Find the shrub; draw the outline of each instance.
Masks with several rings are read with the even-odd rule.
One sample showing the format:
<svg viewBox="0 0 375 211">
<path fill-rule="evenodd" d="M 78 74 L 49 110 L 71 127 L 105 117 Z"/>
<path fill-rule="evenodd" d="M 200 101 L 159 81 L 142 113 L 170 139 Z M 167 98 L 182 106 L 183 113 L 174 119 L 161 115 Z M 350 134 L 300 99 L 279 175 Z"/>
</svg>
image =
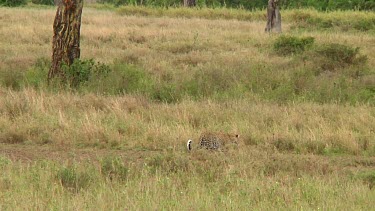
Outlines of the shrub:
<svg viewBox="0 0 375 211">
<path fill-rule="evenodd" d="M 304 37 L 300 38 L 292 36 L 284 36 L 284 35 L 277 38 L 273 46 L 274 46 L 274 50 L 280 55 L 287 55 L 300 53 L 306 50 L 307 48 L 312 46 L 314 42 L 314 38 L 312 37 Z"/>
<path fill-rule="evenodd" d="M 324 61 L 320 64 L 323 69 L 335 69 L 335 67 L 344 67 L 348 65 L 362 64 L 366 64 L 367 60 L 367 56 L 361 55 L 359 53 L 359 47 L 355 48 L 341 44 L 333 43 L 329 43 L 331 44 L 326 44 L 319 47 L 315 50 L 318 56 L 320 56 Z"/>
<path fill-rule="evenodd" d="M 32 0 L 31 2 L 35 4 L 48 5 L 54 5 L 54 0 Z"/>
<path fill-rule="evenodd" d="M 71 87 L 76 88 L 78 87 L 89 80 L 94 74 L 99 75 L 107 75 L 110 71 L 111 70 L 107 65 L 99 63 L 95 63 L 94 59 L 84 60 L 77 59 L 69 66 L 65 64 L 62 65 L 62 69 L 65 75 L 67 81 Z"/>
<path fill-rule="evenodd" d="M 14 7 L 19 6 L 26 5 L 28 0 L 0 0 L 0 6 Z"/>
</svg>

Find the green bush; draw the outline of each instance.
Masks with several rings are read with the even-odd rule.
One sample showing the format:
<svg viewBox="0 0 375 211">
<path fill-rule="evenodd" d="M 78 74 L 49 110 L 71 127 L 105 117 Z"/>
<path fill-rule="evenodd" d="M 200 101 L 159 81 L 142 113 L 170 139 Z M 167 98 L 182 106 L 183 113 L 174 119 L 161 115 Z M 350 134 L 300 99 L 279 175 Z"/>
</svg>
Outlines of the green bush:
<svg viewBox="0 0 375 211">
<path fill-rule="evenodd" d="M 348 65 L 362 64 L 366 64 L 367 60 L 367 57 L 359 54 L 359 47 L 355 48 L 341 44 L 333 43 L 329 43 L 331 44 L 326 44 L 319 47 L 315 50 L 318 56 L 319 56 L 326 61 L 321 64 L 322 65 L 326 65 L 330 66 L 327 68 L 336 69 L 333 67 L 344 67 Z"/>
<path fill-rule="evenodd" d="M 274 43 L 274 49 L 278 55 L 287 55 L 300 53 L 304 51 L 308 48 L 312 46 L 314 42 L 314 38 L 312 37 L 304 37 L 300 38 L 292 36 L 283 36 L 285 35 L 278 37 Z"/>
<path fill-rule="evenodd" d="M 111 70 L 107 65 L 99 63 L 95 63 L 94 59 L 84 60 L 77 59 L 69 66 L 63 63 L 62 67 L 61 67 L 64 73 L 69 86 L 76 88 L 85 83 L 94 75 L 107 75 Z"/>
<path fill-rule="evenodd" d="M 19 6 L 26 5 L 28 1 L 29 0 L 0 0 L 0 6 L 14 7 Z"/>
<path fill-rule="evenodd" d="M 31 0 L 31 2 L 35 4 L 48 5 L 54 5 L 54 0 Z"/>
<path fill-rule="evenodd" d="M 302 0 L 280 0 L 279 5 L 283 8 L 314 8 L 321 11 L 330 10 L 350 10 L 354 9 L 363 10 L 375 10 L 375 2 L 372 0 L 354 0 L 350 1 L 344 0 L 310 0 L 306 1 Z M 197 6 L 200 7 L 206 7 L 215 8 L 219 7 L 238 8 L 244 8 L 249 10 L 256 9 L 263 9 L 267 7 L 267 0 L 203 0 L 196 0 Z M 183 4 L 181 0 L 99 0 L 98 3 L 103 3 L 112 4 L 117 6 L 122 5 L 142 5 L 147 6 L 170 7 L 174 7 L 179 6 Z"/>
</svg>

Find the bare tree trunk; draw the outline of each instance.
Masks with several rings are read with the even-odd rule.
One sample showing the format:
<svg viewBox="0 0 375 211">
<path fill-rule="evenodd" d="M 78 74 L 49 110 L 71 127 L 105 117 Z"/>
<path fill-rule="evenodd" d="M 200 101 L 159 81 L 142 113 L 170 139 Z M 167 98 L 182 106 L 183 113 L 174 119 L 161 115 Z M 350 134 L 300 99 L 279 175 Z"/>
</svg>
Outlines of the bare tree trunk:
<svg viewBox="0 0 375 211">
<path fill-rule="evenodd" d="M 56 76 L 65 76 L 61 69 L 61 64 L 63 63 L 69 65 L 73 64 L 74 59 L 80 58 L 80 35 L 81 17 L 83 5 L 83 0 L 62 0 L 58 7 L 55 18 L 53 28 L 54 33 L 52 47 L 53 52 L 52 59 L 52 64 L 48 74 L 48 80 L 49 80 Z"/>
<path fill-rule="evenodd" d="M 278 0 L 270 0 L 268 1 L 267 14 L 267 24 L 265 30 L 266 32 L 270 32 L 274 30 L 276 32 L 281 32 L 281 16 L 279 8 L 277 4 L 278 2 Z"/>
<path fill-rule="evenodd" d="M 196 0 L 184 0 L 184 6 L 187 7 L 192 7 L 196 6 Z"/>
</svg>

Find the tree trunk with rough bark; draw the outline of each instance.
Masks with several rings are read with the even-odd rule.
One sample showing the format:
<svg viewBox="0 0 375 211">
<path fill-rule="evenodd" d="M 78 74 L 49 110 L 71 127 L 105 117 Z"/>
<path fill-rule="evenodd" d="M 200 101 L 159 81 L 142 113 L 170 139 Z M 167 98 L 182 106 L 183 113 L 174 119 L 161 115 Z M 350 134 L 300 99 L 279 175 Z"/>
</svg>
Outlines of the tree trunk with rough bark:
<svg viewBox="0 0 375 211">
<path fill-rule="evenodd" d="M 278 4 L 278 0 L 270 0 L 268 1 L 267 14 L 267 24 L 265 30 L 267 32 L 273 32 L 271 31 L 277 32 L 281 32 L 281 16 Z"/>
<path fill-rule="evenodd" d="M 70 66 L 73 63 L 74 59 L 80 58 L 80 35 L 81 17 L 83 5 L 83 0 L 63 0 L 57 4 L 59 4 L 56 14 L 53 27 L 54 34 L 53 38 L 52 49 L 53 53 L 52 56 L 52 62 L 51 67 L 48 74 L 48 81 L 57 76 L 64 77 L 64 74 L 61 69 L 61 64 L 63 63 Z"/>
<path fill-rule="evenodd" d="M 196 0 L 184 0 L 184 6 L 187 7 L 192 7 L 196 6 Z"/>
</svg>

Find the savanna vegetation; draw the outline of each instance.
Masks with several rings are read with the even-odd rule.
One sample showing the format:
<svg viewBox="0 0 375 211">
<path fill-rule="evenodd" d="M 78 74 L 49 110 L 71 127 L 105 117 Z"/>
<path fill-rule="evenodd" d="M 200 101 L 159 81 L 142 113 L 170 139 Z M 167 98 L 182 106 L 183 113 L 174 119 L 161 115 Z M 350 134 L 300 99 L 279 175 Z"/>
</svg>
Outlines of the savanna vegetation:
<svg viewBox="0 0 375 211">
<path fill-rule="evenodd" d="M 210 8 L 159 8 L 124 6 L 117 8 L 95 4 L 83 9 L 81 39 L 81 58 L 70 66 L 62 65 L 66 77 L 57 78 L 48 85 L 47 75 L 51 62 L 52 25 L 56 8 L 44 7 L 0 8 L 0 210 L 35 209 L 81 210 L 85 209 L 116 210 L 121 209 L 138 210 L 161 209 L 171 210 L 254 209 L 306 209 L 371 210 L 375 205 L 375 107 L 375 13 L 362 11 L 344 11 L 320 12 L 311 9 L 295 10 L 283 10 L 283 31 L 282 35 L 265 33 L 265 11 L 258 10 L 251 12 L 242 9 Z M 227 152 L 212 152 L 197 149 L 197 139 L 203 131 L 241 134 L 242 146 Z M 193 151 L 187 152 L 185 144 L 188 139 L 193 139 Z"/>
<path fill-rule="evenodd" d="M 346 10 L 360 10 L 375 11 L 375 2 L 371 0 L 353 0 L 349 1 L 345 0 L 311 0 L 307 1 L 303 0 L 279 0 L 279 5 L 285 9 L 313 8 L 317 10 L 323 11 Z M 224 7 L 229 8 L 253 10 L 256 9 L 262 9 L 266 8 L 267 0 L 196 0 L 196 6 L 200 8 L 204 7 L 213 8 L 222 8 Z M 127 5 L 137 6 L 160 7 L 168 8 L 169 7 L 178 7 L 183 5 L 183 0 L 86 0 L 85 3 L 94 3 L 112 5 L 117 7 Z M 20 6 L 25 5 L 29 2 L 42 5 L 54 5 L 54 0 L 0 0 L 0 5 L 7 6 Z"/>
</svg>

